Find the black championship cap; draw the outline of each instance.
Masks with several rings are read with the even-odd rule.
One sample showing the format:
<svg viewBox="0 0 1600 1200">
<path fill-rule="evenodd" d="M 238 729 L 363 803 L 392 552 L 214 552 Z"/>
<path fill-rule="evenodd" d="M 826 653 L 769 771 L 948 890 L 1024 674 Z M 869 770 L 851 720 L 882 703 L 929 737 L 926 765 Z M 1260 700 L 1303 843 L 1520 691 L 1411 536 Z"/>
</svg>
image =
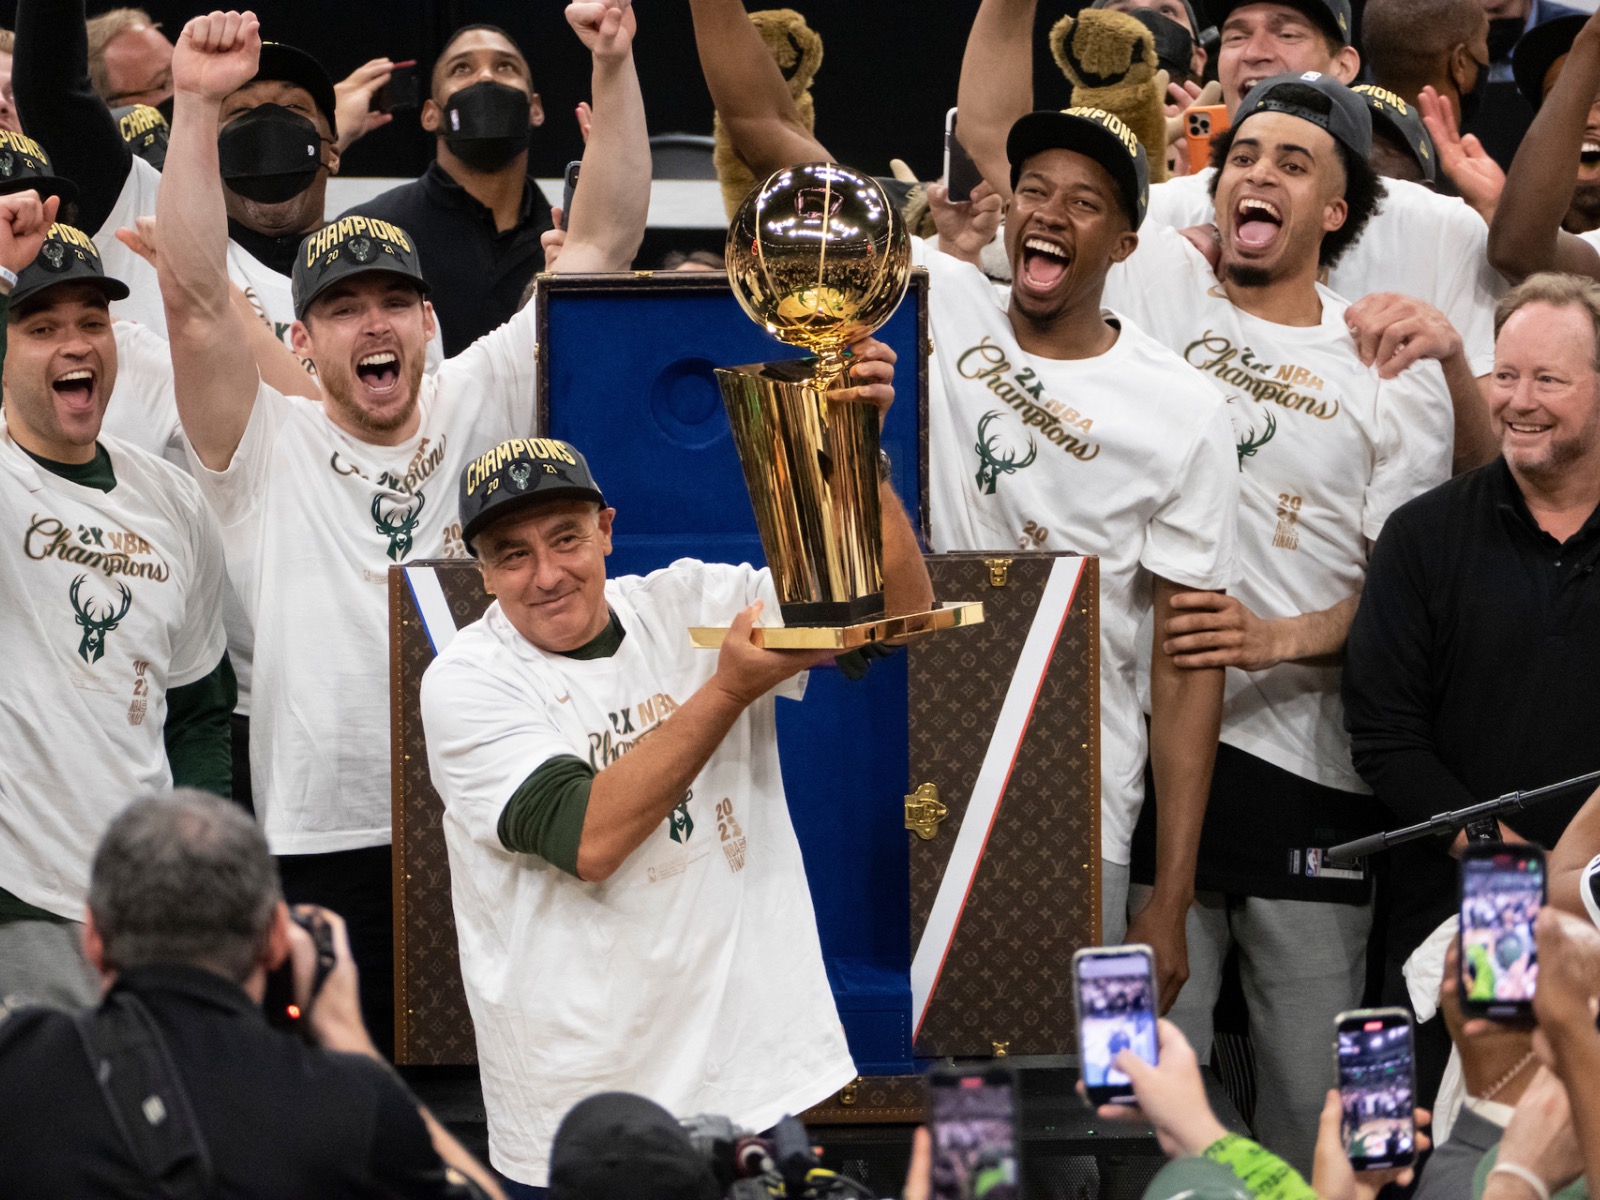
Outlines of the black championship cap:
<svg viewBox="0 0 1600 1200">
<path fill-rule="evenodd" d="M 10 294 L 12 309 L 28 297 L 59 284 L 77 281 L 89 281 L 99 286 L 109 300 L 121 300 L 129 295 L 129 288 L 121 281 L 104 275 L 99 253 L 92 239 L 78 228 L 58 223 L 52 225 L 36 259 L 19 274 L 17 283 Z"/>
<path fill-rule="evenodd" d="M 43 198 L 59 196 L 64 203 L 75 202 L 78 196 L 78 188 L 70 180 L 54 175 L 50 158 L 39 143 L 22 133 L 0 130 L 0 195 L 33 189 Z"/>
<path fill-rule="evenodd" d="M 1550 68 L 1558 58 L 1569 53 L 1574 39 L 1589 18 L 1582 15 L 1568 15 L 1544 22 L 1527 31 L 1514 46 L 1511 55 L 1513 77 L 1519 91 L 1535 111 L 1541 107 L 1544 94 L 1544 82 Z"/>
<path fill-rule="evenodd" d="M 605 507 L 606 502 L 581 452 L 565 441 L 546 438 L 515 438 L 502 442 L 468 464 L 461 475 L 459 505 L 463 539 L 471 552 L 474 537 L 490 523 L 524 506 L 560 499 L 590 500 Z"/>
<path fill-rule="evenodd" d="M 718 1200 L 722 1193 L 710 1162 L 696 1152 L 686 1132 L 666 1109 L 643 1097 L 625 1093 L 602 1093 L 579 1102 L 564 1116 L 551 1145 L 548 1184 L 548 1200 Z"/>
<path fill-rule="evenodd" d="M 1245 96 L 1232 125 L 1236 131 L 1247 118 L 1261 112 L 1281 112 L 1297 117 L 1323 129 L 1365 161 L 1371 153 L 1372 120 L 1367 101 L 1332 76 L 1312 71 L 1299 74 L 1284 74 L 1261 81 Z"/>
<path fill-rule="evenodd" d="M 1352 35 L 1353 14 L 1350 0 L 1269 0 L 1283 6 L 1303 13 L 1313 19 L 1344 46 L 1353 46 Z M 1211 8 L 1219 24 L 1225 23 L 1228 17 L 1235 9 L 1262 2 L 1262 0 L 1222 0 L 1221 5 L 1213 4 Z"/>
<path fill-rule="evenodd" d="M 1145 150 L 1129 127 L 1116 115 L 1093 107 L 1075 107 L 1060 111 L 1042 110 L 1025 115 L 1011 127 L 1005 148 L 1011 165 L 1011 185 L 1015 188 L 1023 163 L 1031 156 L 1049 149 L 1065 149 L 1083 154 L 1107 168 L 1117 186 L 1133 229 L 1140 227 L 1148 205 L 1149 171 Z"/>
<path fill-rule="evenodd" d="M 405 278 L 425 296 L 431 290 L 420 269 L 419 257 L 408 234 L 393 223 L 377 218 L 346 215 L 303 238 L 292 269 L 291 288 L 295 315 L 302 320 L 310 304 L 320 293 L 337 282 L 368 272 L 383 272 Z"/>
<path fill-rule="evenodd" d="M 110 113 L 117 122 L 119 131 L 124 141 L 133 152 L 159 170 L 163 168 L 169 142 L 170 126 L 161 112 L 152 106 L 140 104 L 113 108 Z"/>
<path fill-rule="evenodd" d="M 261 48 L 258 71 L 252 81 L 278 81 L 291 83 L 305 89 L 328 122 L 331 136 L 337 140 L 338 134 L 336 116 L 337 99 L 331 79 L 318 61 L 306 52 L 283 43 L 264 41 Z"/>
<path fill-rule="evenodd" d="M 1421 170 L 1426 181 L 1431 183 L 1437 181 L 1437 164 L 1435 147 L 1417 109 L 1410 105 L 1401 97 L 1376 85 L 1364 84 L 1350 88 L 1353 92 L 1364 99 L 1376 120 L 1374 129 L 1384 128 L 1406 148 Z"/>
</svg>

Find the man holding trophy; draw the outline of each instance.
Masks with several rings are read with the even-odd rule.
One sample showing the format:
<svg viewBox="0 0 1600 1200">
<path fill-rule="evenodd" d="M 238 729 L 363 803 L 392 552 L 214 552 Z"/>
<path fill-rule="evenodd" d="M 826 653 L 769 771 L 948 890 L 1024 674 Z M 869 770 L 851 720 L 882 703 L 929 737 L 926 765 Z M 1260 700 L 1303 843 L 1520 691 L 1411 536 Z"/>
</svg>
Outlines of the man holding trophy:
<svg viewBox="0 0 1600 1200">
<path fill-rule="evenodd" d="M 876 430 L 893 397 L 894 351 L 865 337 L 887 319 L 905 286 L 904 236 L 886 202 L 863 216 L 836 189 L 870 180 L 798 176 L 761 191 L 774 214 L 741 249 L 729 242 L 736 292 L 767 324 L 820 351 L 809 391 L 809 445 L 761 436 L 782 424 L 760 386 L 723 380 L 748 480 L 762 474 L 800 499 L 787 528 L 808 547 L 775 546 L 767 516 L 760 521 L 771 570 L 682 560 L 644 577 L 605 578 L 614 517 L 581 452 L 555 439 L 515 439 L 488 450 L 462 472 L 462 535 L 496 601 L 481 620 L 460 631 L 425 673 L 421 700 L 431 774 L 443 801 L 463 977 L 475 1025 L 494 1167 L 529 1190 L 545 1186 L 550 1145 L 562 1115 L 580 1098 L 606 1090 L 638 1091 L 677 1113 L 716 1112 L 757 1131 L 828 1097 L 856 1074 L 828 985 L 798 843 L 789 819 L 777 755 L 774 696 L 800 698 L 807 671 L 846 649 L 834 619 L 927 612 L 933 591 L 905 509 L 878 471 Z M 740 270 L 774 281 L 780 253 L 811 255 L 809 279 L 765 289 L 740 284 Z M 781 612 L 789 629 L 803 620 L 824 649 L 765 649 Z M 837 565 L 866 591 L 882 598 L 841 595 L 826 580 Z M 695 649 L 689 629 L 720 625 L 718 650 Z M 866 510 L 878 524 L 863 541 L 838 535 Z M 781 575 L 816 583 L 814 595 L 787 594 Z"/>
</svg>

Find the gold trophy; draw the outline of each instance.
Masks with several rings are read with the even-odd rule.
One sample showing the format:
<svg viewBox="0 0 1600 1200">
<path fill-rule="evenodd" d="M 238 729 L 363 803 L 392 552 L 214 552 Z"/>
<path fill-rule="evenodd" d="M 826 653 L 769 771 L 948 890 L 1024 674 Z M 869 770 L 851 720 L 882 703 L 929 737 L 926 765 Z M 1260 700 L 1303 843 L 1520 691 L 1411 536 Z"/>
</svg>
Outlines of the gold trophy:
<svg viewBox="0 0 1600 1200">
<path fill-rule="evenodd" d="M 730 225 L 726 258 L 732 290 L 747 313 L 780 341 L 811 350 L 817 357 L 716 370 L 785 624 L 755 630 L 756 644 L 777 649 L 850 648 L 982 622 L 982 603 L 944 605 L 919 613 L 884 616 L 881 513 L 879 499 L 879 411 L 873 404 L 830 398 L 829 391 L 848 386 L 848 345 L 873 333 L 891 317 L 906 290 L 910 267 L 908 238 L 900 218 L 875 180 L 835 163 L 812 163 L 780 170 L 749 195 Z M 725 628 L 692 628 L 695 646 L 720 646 Z"/>
</svg>

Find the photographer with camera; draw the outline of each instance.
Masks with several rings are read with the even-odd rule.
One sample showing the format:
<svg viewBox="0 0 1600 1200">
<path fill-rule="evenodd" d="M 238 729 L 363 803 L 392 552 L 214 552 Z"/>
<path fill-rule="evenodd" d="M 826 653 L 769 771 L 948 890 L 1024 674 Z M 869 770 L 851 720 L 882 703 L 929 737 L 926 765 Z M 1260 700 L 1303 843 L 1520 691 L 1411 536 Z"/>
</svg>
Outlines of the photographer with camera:
<svg viewBox="0 0 1600 1200">
<path fill-rule="evenodd" d="M 257 1200 L 382 1196 L 458 1198 L 502 1195 L 484 1170 L 415 1100 L 382 1062 L 361 1021 L 356 973 L 340 917 L 305 905 L 291 918 L 260 826 L 234 805 L 196 790 L 135 801 L 110 824 L 94 857 L 84 930 L 84 949 L 106 988 L 99 1007 L 75 1016 L 41 1008 L 25 1008 L 0 1018 L 0 1155 L 8 1200 L 66 1196 L 248 1197 Z M 301 1026 L 301 1038 L 270 1028 L 262 1007 L 270 971 L 291 962 L 295 995 L 283 1013 Z"/>
</svg>

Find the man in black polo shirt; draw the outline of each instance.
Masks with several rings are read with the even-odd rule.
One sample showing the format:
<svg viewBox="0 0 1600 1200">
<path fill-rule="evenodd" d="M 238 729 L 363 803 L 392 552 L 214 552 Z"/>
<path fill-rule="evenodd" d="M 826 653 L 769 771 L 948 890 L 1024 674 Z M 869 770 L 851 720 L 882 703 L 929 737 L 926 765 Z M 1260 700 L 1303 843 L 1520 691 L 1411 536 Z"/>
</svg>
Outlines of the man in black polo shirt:
<svg viewBox="0 0 1600 1200">
<path fill-rule="evenodd" d="M 73 1196 L 224 1195 L 261 1200 L 374 1195 L 439 1198 L 499 1195 L 487 1172 L 415 1100 L 380 1060 L 360 1020 L 356 975 L 341 920 L 327 911 L 301 908 L 291 923 L 263 833 L 239 807 L 204 793 L 183 790 L 133 803 L 111 823 L 94 857 L 83 944 L 107 991 L 97 1011 L 77 1017 L 40 1007 L 0 1013 L 0 1161 L 7 1200 Z M 268 1026 L 262 1006 L 269 971 L 292 957 L 305 1040 Z M 192 1166 L 163 1172 L 164 1187 L 154 1187 L 151 1165 L 186 1160 Z M 320 947 L 298 923 L 302 918 L 327 936 Z M 150 1049 L 118 1044 L 132 1030 Z"/>
<path fill-rule="evenodd" d="M 409 231 L 415 240 L 433 290 L 431 298 L 440 323 L 445 354 L 451 357 L 513 316 L 528 280 L 545 265 L 539 236 L 553 225 L 550 205 L 528 173 L 528 136 L 545 119 L 527 60 L 508 34 L 495 26 L 476 24 L 462 27 L 451 36 L 432 70 L 430 96 L 421 110 L 422 127 L 437 137 L 436 159 L 421 178 L 354 207 L 349 215 L 379 216 Z"/>
<path fill-rule="evenodd" d="M 1376 545 L 1348 642 L 1343 694 L 1354 765 L 1400 826 L 1518 789 L 1529 789 L 1600 768 L 1600 707 L 1593 698 L 1600 671 L 1600 584 L 1594 577 L 1600 539 L 1600 284 L 1573 276 L 1541 274 L 1509 293 L 1498 305 L 1490 409 L 1502 456 L 1413 500 L 1392 514 Z M 1387 922 L 1385 999 L 1405 1002 L 1400 965 L 1455 906 L 1457 870 L 1448 843 L 1423 840 L 1387 852 L 1393 899 Z M 1503 832 L 1552 847 L 1584 797 L 1577 792 L 1505 818 Z M 1423 1078 L 1438 1079 L 1449 1045 L 1429 1042 L 1424 1025 L 1419 1045 Z"/>
</svg>

